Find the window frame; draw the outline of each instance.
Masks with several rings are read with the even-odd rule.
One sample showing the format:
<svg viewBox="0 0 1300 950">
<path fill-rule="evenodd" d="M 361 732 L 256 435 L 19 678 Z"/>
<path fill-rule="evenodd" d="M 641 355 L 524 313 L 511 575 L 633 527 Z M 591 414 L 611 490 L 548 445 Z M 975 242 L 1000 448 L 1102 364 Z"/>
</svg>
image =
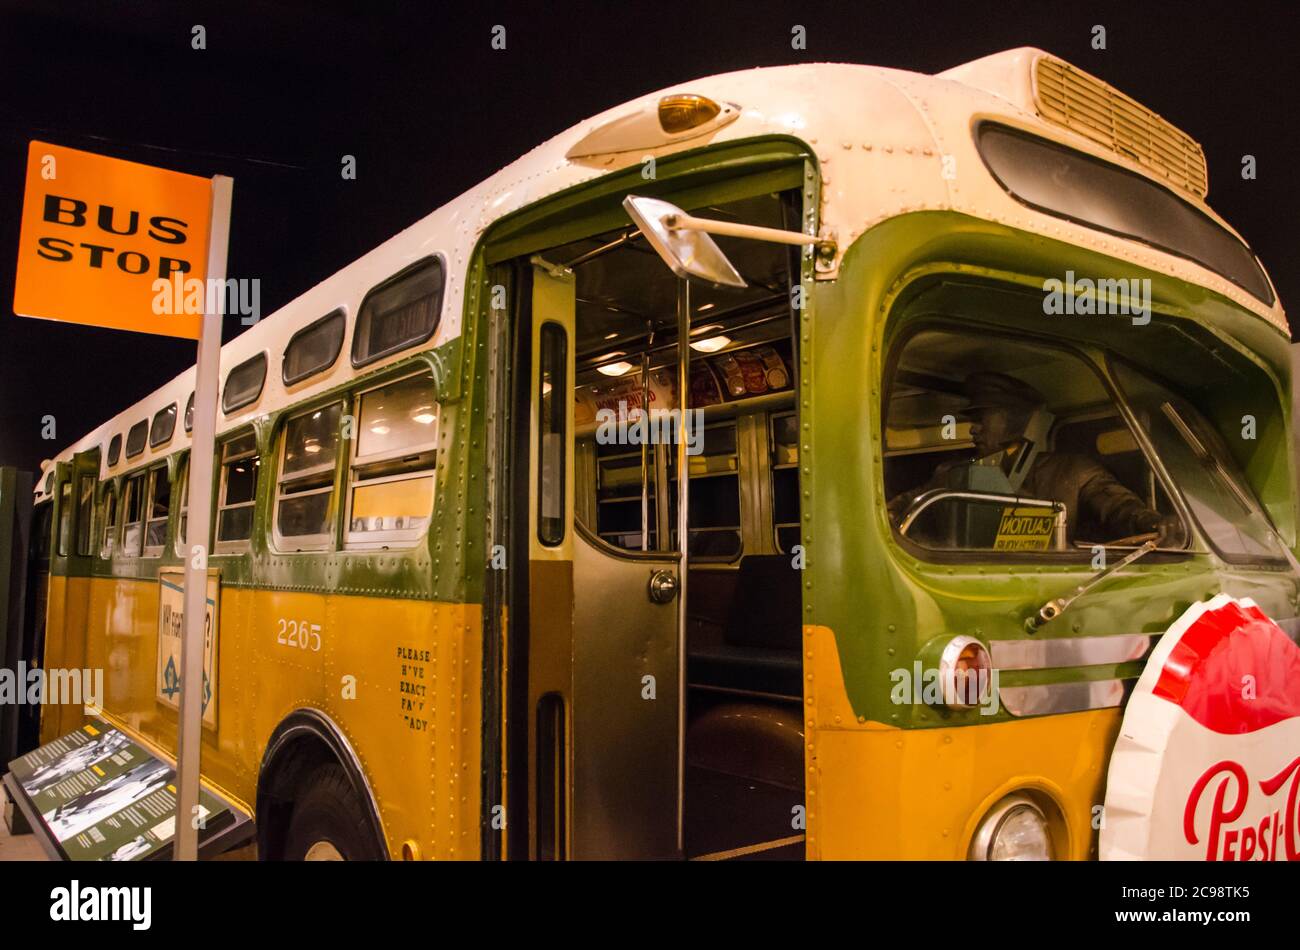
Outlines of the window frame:
<svg viewBox="0 0 1300 950">
<path fill-rule="evenodd" d="M 977 321 L 962 323 L 949 319 L 926 317 L 912 321 L 900 330 L 896 339 L 890 344 L 884 367 L 878 410 L 880 425 L 876 431 L 881 459 L 875 483 L 878 513 L 888 527 L 888 536 L 895 546 L 924 564 L 1042 564 L 1071 565 L 1086 564 L 1093 557 L 1089 549 L 1072 547 L 1063 551 L 998 551 L 991 548 L 966 550 L 932 548 L 903 536 L 887 509 L 888 499 L 885 488 L 885 469 L 888 459 L 884 451 L 889 405 L 897 375 L 898 363 L 907 346 L 920 333 L 937 330 L 958 335 L 979 334 L 1013 340 L 1021 344 L 1064 353 L 1076 359 L 1093 374 L 1109 397 L 1114 408 L 1136 442 L 1148 467 L 1182 523 L 1186 545 L 1182 550 L 1160 548 L 1145 556 L 1143 562 L 1179 561 L 1205 552 L 1196 550 L 1195 544 L 1200 537 L 1188 515 L 1180 492 L 1171 485 L 1164 468 L 1153 456 L 1152 448 L 1138 425 L 1124 394 L 1117 389 L 1105 365 L 1097 363 L 1086 351 L 1059 338 Z"/>
<path fill-rule="evenodd" d="M 146 418 L 131 426 L 127 433 L 125 444 L 125 458 L 131 459 L 143 454 L 147 446 L 150 420 Z M 142 432 L 139 447 L 132 451 L 131 447 L 133 436 L 136 431 Z"/>
<path fill-rule="evenodd" d="M 260 399 L 265 391 L 269 360 L 267 350 L 263 350 L 233 367 L 227 372 L 222 384 L 221 399 L 221 406 L 223 414 L 230 415 L 249 406 L 255 405 Z M 246 368 L 260 363 L 261 369 L 261 376 L 257 388 L 248 395 L 235 402 L 228 401 L 229 389 L 231 378 L 237 373 Z"/>
<path fill-rule="evenodd" d="M 363 297 L 353 324 L 350 358 L 352 368 L 358 369 L 405 350 L 426 343 L 435 336 L 441 323 L 443 306 L 445 302 L 448 269 L 445 257 L 438 252 L 416 260 L 374 286 Z M 433 296 L 436 302 L 433 319 L 429 331 L 422 336 L 398 343 L 381 351 L 367 353 L 364 358 L 358 359 L 358 345 L 365 337 L 365 331 L 369 326 L 367 306 L 375 296 L 408 279 L 421 268 L 437 265 L 439 272 L 438 286 Z"/>
<path fill-rule="evenodd" d="M 1215 534 L 1207 529 L 1193 506 L 1184 499 L 1180 490 L 1177 502 L 1187 511 L 1179 513 L 1190 530 L 1193 525 L 1204 544 L 1222 561 L 1239 566 L 1261 567 L 1274 570 L 1288 565 L 1285 555 L 1280 553 L 1274 556 L 1231 552 L 1220 547 L 1215 541 Z M 1115 388 L 1123 393 L 1124 383 L 1114 369 L 1116 364 L 1169 392 L 1179 401 L 1192 408 L 1199 418 L 1199 423 L 1209 427 L 1219 441 L 1227 441 L 1210 418 L 1171 382 L 1117 353 L 1107 352 L 1105 356 L 1106 369 L 1115 381 Z M 1235 458 L 1231 462 L 1230 474 L 1242 476 L 1251 501 L 1256 511 L 1273 533 L 1272 542 L 1280 546 L 1286 543 L 1280 536 L 1269 512 L 1254 486 L 1246 479 Z M 1126 404 L 1126 410 L 1132 414 L 1130 426 L 1136 430 L 1139 443 L 1145 450 L 1151 438 L 1137 418 L 1136 411 Z M 1150 453 L 1160 458 L 1153 444 Z M 1161 472 L 1165 468 L 1161 460 Z"/>
<path fill-rule="evenodd" d="M 170 442 L 174 436 L 178 406 L 176 402 L 172 403 L 155 413 L 151 421 L 148 437 L 148 444 L 151 449 L 155 449 Z M 164 435 L 160 434 L 155 439 L 155 433 L 159 428 L 159 422 L 168 413 L 171 417 L 171 425 Z"/>
<path fill-rule="evenodd" d="M 538 543 L 545 548 L 556 548 L 562 546 L 567 536 L 567 494 L 572 488 L 567 483 L 567 443 L 572 436 L 568 429 L 569 404 L 573 397 L 561 398 L 564 394 L 572 393 L 574 387 L 568 372 L 570 346 L 567 329 L 563 324 L 553 320 L 544 320 L 538 328 L 538 390 L 533 393 L 537 405 L 536 478 L 537 492 L 535 536 Z M 544 416 L 547 384 L 551 386 L 552 417 L 558 417 L 559 451 L 556 494 L 557 492 L 560 514 L 558 519 L 544 518 L 541 508 L 547 461 L 544 445 L 545 436 L 553 433 L 545 428 L 547 421 Z M 558 364 L 549 370 L 555 379 L 547 382 L 548 337 L 558 341 Z M 558 530 L 553 536 L 545 532 L 544 525 L 551 521 L 558 521 Z"/>
<path fill-rule="evenodd" d="M 73 478 L 70 473 L 69 476 L 59 481 L 58 513 L 55 552 L 58 557 L 63 558 L 69 557 L 74 545 L 74 516 L 75 512 Z"/>
<path fill-rule="evenodd" d="M 342 351 L 347 333 L 347 319 L 346 308 L 340 306 L 295 332 L 286 344 L 281 355 L 281 369 L 282 383 L 287 387 L 296 385 L 328 371 L 335 366 Z M 301 338 L 336 320 L 341 324 L 337 344 L 331 357 L 326 363 L 290 378 L 287 365 L 289 353 Z"/>
<path fill-rule="evenodd" d="M 245 426 L 219 440 L 218 445 L 217 469 L 219 481 L 213 524 L 213 538 L 212 549 L 214 554 L 242 554 L 251 549 L 252 538 L 256 533 L 256 507 L 261 489 L 261 452 L 256 432 L 251 426 Z M 251 501 L 227 504 L 228 482 L 228 466 L 245 459 L 257 459 L 259 463 L 255 466 L 253 496 Z M 247 508 L 252 509 L 248 538 L 220 540 L 221 514 L 227 510 Z M 248 436 L 252 436 L 252 449 L 230 457 L 226 457 L 226 449 L 235 442 Z"/>
<path fill-rule="evenodd" d="M 273 503 L 270 516 L 272 544 L 277 553 L 287 554 L 310 553 L 335 550 L 339 509 L 336 492 L 340 488 L 339 471 L 339 460 L 346 456 L 342 435 L 343 420 L 347 414 L 348 399 L 337 397 L 286 415 L 278 429 Z M 287 452 L 289 427 L 292 422 L 314 412 L 323 412 L 336 406 L 339 408 L 338 439 L 333 460 L 286 477 L 284 473 L 285 456 Z M 326 492 L 332 494 L 325 533 L 313 535 L 282 535 L 279 529 L 279 515 L 281 502 L 287 498 L 300 498 Z M 328 472 L 332 475 L 327 486 L 293 492 L 284 492 L 284 486 Z"/>
<path fill-rule="evenodd" d="M 169 539 L 170 521 L 172 510 L 171 495 L 173 488 L 166 463 L 147 468 L 148 476 L 145 497 L 145 507 L 142 513 L 142 557 L 149 558 L 160 557 L 166 548 Z M 160 475 L 168 481 L 168 499 L 166 516 L 160 518 L 151 517 L 155 498 L 155 487 Z M 149 545 L 149 529 L 160 522 L 164 524 L 164 535 L 160 544 Z"/>
<path fill-rule="evenodd" d="M 103 560 L 110 560 L 116 552 L 120 528 L 119 515 L 120 509 L 118 505 L 119 495 L 117 482 L 111 480 L 103 483 L 100 500 L 99 530 L 99 550 L 98 557 Z"/>
<path fill-rule="evenodd" d="M 90 557 L 94 555 L 95 496 L 98 479 L 96 474 L 89 472 L 81 472 L 76 475 L 74 490 L 74 504 L 73 553 L 79 557 Z"/>
<path fill-rule="evenodd" d="M 139 509 L 140 517 L 139 521 L 128 521 L 130 500 L 133 496 L 133 489 L 137 494 L 141 488 L 147 490 L 148 482 L 148 470 L 143 468 L 124 476 L 122 498 L 121 530 L 117 551 L 124 557 L 138 558 L 142 556 L 144 538 L 145 500 L 141 500 Z M 126 538 L 128 529 L 133 526 L 140 528 L 135 551 L 127 550 Z"/>
<path fill-rule="evenodd" d="M 731 427 L 734 450 L 728 454 L 735 458 L 737 468 L 728 472 L 707 472 L 693 476 L 689 471 L 690 455 L 687 468 L 688 483 L 700 485 L 707 479 L 731 477 L 735 479 L 738 524 L 712 527 L 688 527 L 686 549 L 688 565 L 703 566 L 737 565 L 746 554 L 746 474 L 744 470 L 740 414 L 716 417 L 710 421 L 702 421 L 701 437 L 705 442 L 707 430 Z M 676 464 L 676 437 L 665 444 L 665 475 L 666 501 L 669 520 L 667 539 L 671 542 L 677 530 L 676 510 L 678 490 L 673 470 Z M 734 533 L 739 544 L 733 554 L 692 554 L 689 550 L 691 535 L 723 532 Z M 690 511 L 699 510 L 693 502 L 699 496 L 692 491 Z M 670 552 L 680 553 L 680 543 L 675 547 L 669 547 Z"/>
<path fill-rule="evenodd" d="M 798 475 L 799 467 L 798 410 L 796 406 L 788 409 L 770 411 L 766 414 L 768 444 L 767 463 L 772 519 L 772 542 L 777 553 L 789 555 L 793 552 L 782 547 L 781 540 L 781 532 L 792 528 L 799 533 L 795 545 L 802 543 L 802 500 L 799 494 L 799 484 Z M 795 522 L 779 522 L 776 513 L 778 472 L 792 471 L 795 482 L 795 490 L 796 518 Z M 776 434 L 778 419 L 793 418 L 795 426 L 795 436 L 794 445 L 796 461 L 790 463 L 776 463 L 775 457 L 778 444 Z"/>
<path fill-rule="evenodd" d="M 116 466 L 120 460 L 123 447 L 123 436 L 120 432 L 111 437 L 108 445 L 106 466 L 109 468 Z"/>
<path fill-rule="evenodd" d="M 443 414 L 436 383 L 428 366 L 421 365 L 415 373 L 406 372 L 355 390 L 350 394 L 351 410 L 355 423 L 345 452 L 346 462 L 343 484 L 344 497 L 342 507 L 344 521 L 343 548 L 353 550 L 410 548 L 418 546 L 430 529 L 437 503 L 438 480 L 437 474 L 442 454 L 439 444 Z M 435 412 L 429 440 L 399 449 L 362 456 L 358 452 L 360 441 L 357 430 L 363 424 L 362 411 L 365 394 L 421 376 L 429 374 L 429 387 Z M 416 529 L 395 529 L 376 531 L 355 531 L 351 528 L 355 489 L 363 487 L 425 477 L 431 477 L 431 504 L 424 525 Z M 358 479 L 357 470 L 408 456 L 415 456 L 433 451 L 433 464 L 430 468 L 368 478 Z"/>
<path fill-rule="evenodd" d="M 173 492 L 179 500 L 176 509 L 176 529 L 173 541 L 173 550 L 176 556 L 184 558 L 188 555 L 185 549 L 186 543 L 188 512 L 189 488 L 190 453 L 186 452 L 177 462 L 177 472 Z"/>
</svg>

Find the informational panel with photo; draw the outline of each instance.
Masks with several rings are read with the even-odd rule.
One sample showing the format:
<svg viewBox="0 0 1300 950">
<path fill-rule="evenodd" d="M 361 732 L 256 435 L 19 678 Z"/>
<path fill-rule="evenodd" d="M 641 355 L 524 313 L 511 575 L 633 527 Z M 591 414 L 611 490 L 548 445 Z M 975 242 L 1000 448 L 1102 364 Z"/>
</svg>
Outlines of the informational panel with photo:
<svg viewBox="0 0 1300 950">
<path fill-rule="evenodd" d="M 119 730 L 98 720 L 10 762 L 9 769 L 66 858 L 73 860 L 141 860 L 155 855 L 172 841 L 175 831 L 175 770 Z M 228 806 L 204 790 L 200 791 L 199 817 L 202 832 L 226 826 L 233 817 Z"/>
</svg>

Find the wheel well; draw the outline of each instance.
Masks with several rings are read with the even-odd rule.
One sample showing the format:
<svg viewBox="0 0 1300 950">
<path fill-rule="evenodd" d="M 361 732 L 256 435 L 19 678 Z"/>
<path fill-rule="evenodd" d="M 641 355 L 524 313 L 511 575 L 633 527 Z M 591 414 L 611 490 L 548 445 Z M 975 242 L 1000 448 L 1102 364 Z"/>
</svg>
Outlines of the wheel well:
<svg viewBox="0 0 1300 950">
<path fill-rule="evenodd" d="M 374 800 L 355 753 L 337 726 L 327 716 L 316 710 L 306 709 L 297 711 L 284 719 L 270 736 L 260 767 L 256 798 L 256 832 L 259 858 L 263 860 L 280 860 L 284 855 L 285 834 L 297 795 L 308 775 L 323 764 L 334 763 L 342 769 L 357 799 L 365 805 L 368 821 L 381 854 L 388 855 L 386 839 Z"/>
</svg>

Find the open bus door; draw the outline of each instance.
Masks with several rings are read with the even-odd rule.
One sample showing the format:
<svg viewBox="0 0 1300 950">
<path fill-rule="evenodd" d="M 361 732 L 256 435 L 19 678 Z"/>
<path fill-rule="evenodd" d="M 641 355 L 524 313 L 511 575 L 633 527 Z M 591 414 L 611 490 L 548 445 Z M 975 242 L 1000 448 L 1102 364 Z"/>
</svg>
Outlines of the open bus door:
<svg viewBox="0 0 1300 950">
<path fill-rule="evenodd" d="M 542 859 L 671 858 L 681 856 L 679 621 L 676 601 L 680 557 L 675 552 L 615 552 L 595 541 L 574 520 L 574 353 L 575 283 L 572 273 L 535 262 L 531 269 L 529 337 L 530 437 L 527 468 L 529 485 L 528 722 L 531 856 Z"/>
</svg>

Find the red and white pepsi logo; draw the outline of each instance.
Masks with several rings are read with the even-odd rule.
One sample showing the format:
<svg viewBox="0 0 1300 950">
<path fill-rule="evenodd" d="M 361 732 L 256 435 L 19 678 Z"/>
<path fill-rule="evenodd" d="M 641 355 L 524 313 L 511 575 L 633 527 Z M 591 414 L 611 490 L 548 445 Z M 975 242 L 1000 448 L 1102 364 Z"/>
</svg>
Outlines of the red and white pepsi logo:
<svg viewBox="0 0 1300 950">
<path fill-rule="evenodd" d="M 1129 700 L 1109 770 L 1099 856 L 1104 860 L 1167 859 L 1236 861 L 1249 860 L 1300 860 L 1300 647 L 1252 602 L 1221 595 L 1190 608 L 1161 638 Z"/>
</svg>

